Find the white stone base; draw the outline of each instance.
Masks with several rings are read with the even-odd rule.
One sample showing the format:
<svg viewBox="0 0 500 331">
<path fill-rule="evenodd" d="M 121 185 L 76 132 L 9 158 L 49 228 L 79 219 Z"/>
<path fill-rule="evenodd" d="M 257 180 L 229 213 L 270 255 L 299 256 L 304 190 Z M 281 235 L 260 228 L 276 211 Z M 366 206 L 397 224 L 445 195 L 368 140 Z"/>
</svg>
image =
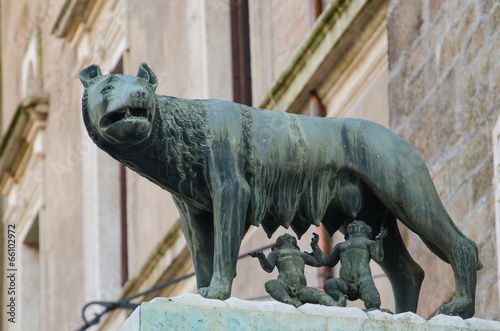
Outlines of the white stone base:
<svg viewBox="0 0 500 331">
<path fill-rule="evenodd" d="M 157 298 L 149 302 L 142 303 L 122 325 L 119 331 L 192 330 L 308 330 L 449 330 L 500 330 L 500 322 L 473 318 L 465 320 L 459 317 L 454 317 L 439 315 L 428 321 L 414 313 L 406 313 L 393 315 L 377 311 L 365 312 L 357 308 L 351 308 L 329 307 L 317 305 L 307 304 L 297 309 L 293 306 L 273 301 L 247 301 L 233 298 L 223 301 L 205 299 L 199 295 L 193 294 L 187 294 L 182 296 L 171 298 Z"/>
</svg>

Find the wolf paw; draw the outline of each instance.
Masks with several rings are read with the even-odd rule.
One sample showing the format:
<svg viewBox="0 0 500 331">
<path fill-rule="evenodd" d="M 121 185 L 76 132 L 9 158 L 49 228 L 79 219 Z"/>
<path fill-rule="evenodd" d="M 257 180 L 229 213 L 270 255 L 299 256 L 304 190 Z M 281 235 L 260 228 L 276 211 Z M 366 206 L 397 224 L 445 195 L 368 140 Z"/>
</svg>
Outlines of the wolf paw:
<svg viewBox="0 0 500 331">
<path fill-rule="evenodd" d="M 206 298 L 211 299 L 225 300 L 229 298 L 230 296 L 230 289 L 227 288 L 227 286 L 219 285 L 211 285 L 208 287 L 200 288 L 197 293 Z"/>
<path fill-rule="evenodd" d="M 464 319 L 471 318 L 475 312 L 474 302 L 475 301 L 461 298 L 458 298 L 440 307 L 439 313 L 442 314 L 454 316 L 459 316 Z"/>
</svg>

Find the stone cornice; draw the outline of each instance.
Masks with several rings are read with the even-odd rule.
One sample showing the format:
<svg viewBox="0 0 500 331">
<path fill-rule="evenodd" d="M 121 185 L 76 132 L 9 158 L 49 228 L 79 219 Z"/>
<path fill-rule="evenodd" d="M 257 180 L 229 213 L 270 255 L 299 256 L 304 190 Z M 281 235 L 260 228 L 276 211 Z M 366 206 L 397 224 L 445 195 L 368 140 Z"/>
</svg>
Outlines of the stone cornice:
<svg viewBox="0 0 500 331">
<path fill-rule="evenodd" d="M 60 38 L 64 38 L 68 40 L 71 40 L 79 24 L 86 22 L 97 0 L 66 0 L 62 6 L 60 11 L 56 17 L 50 33 Z"/>
<path fill-rule="evenodd" d="M 38 131 L 44 128 L 47 115 L 48 105 L 48 98 L 44 96 L 33 96 L 23 99 L 17 109 L 13 120 L 0 145 L 0 177 L 1 179 L 0 186 L 5 195 L 10 178 L 17 178 L 21 176 L 24 170 L 23 165 L 25 164 L 24 160 L 28 157 L 32 150 L 33 139 Z"/>
<path fill-rule="evenodd" d="M 153 250 L 148 257 L 137 274 L 137 277 L 129 280 L 123 287 L 120 299 L 127 297 L 141 291 L 147 290 L 157 284 L 158 279 L 152 279 L 154 275 L 159 276 L 166 270 L 172 261 L 171 259 L 175 257 L 183 248 L 188 247 L 183 244 L 179 243 L 183 237 L 179 219 L 177 220 L 171 228 Z M 169 261 L 167 264 L 163 261 L 166 257 Z"/>
<path fill-rule="evenodd" d="M 155 286 L 170 279 L 185 275 L 187 270 L 192 271 L 192 264 L 186 244 L 182 232 L 179 218 L 153 250 L 146 260 L 137 274 L 136 277 L 129 279 L 123 287 L 120 295 L 116 300 L 121 300 L 125 298 L 150 289 Z M 121 314 L 121 310 L 116 310 L 105 316 L 100 329 L 114 329 L 109 326 L 114 324 Z M 133 302 L 140 302 L 146 298 L 139 297 Z M 150 295 L 158 294 L 160 292 L 155 292 Z M 179 270 L 181 274 L 174 272 Z M 172 295 L 179 295 L 177 292 Z"/>
<path fill-rule="evenodd" d="M 301 111 L 309 99 L 309 92 L 318 88 L 328 73 L 330 68 L 344 56 L 343 48 L 347 47 L 343 44 L 352 43 L 352 38 L 356 39 L 356 32 L 349 32 L 350 27 L 355 26 L 354 22 L 365 22 L 384 5 L 385 1 L 381 0 L 336 0 L 329 4 L 318 18 L 316 22 L 299 46 L 279 76 L 272 84 L 266 95 L 257 106 L 263 108 L 287 111 L 296 113 Z"/>
<path fill-rule="evenodd" d="M 77 52 L 77 62 L 72 73 L 75 77 L 80 70 L 92 63 L 99 63 L 102 70 L 108 72 L 114 69 L 116 65 L 126 50 L 125 25 L 125 0 L 65 0 L 54 22 L 51 30 L 51 34 L 67 41 Z"/>
</svg>

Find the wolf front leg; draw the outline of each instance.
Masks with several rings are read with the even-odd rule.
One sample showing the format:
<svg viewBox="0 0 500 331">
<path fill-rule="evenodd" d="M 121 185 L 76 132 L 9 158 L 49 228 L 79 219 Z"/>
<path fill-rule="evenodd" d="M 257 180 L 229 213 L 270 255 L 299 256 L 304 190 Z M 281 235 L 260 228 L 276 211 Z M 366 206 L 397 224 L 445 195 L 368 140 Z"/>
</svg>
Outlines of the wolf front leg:
<svg viewBox="0 0 500 331">
<path fill-rule="evenodd" d="M 225 300 L 230 297 L 232 283 L 236 273 L 236 267 L 241 241 L 245 233 L 245 221 L 249 198 L 249 189 L 247 184 L 234 180 L 215 188 L 213 204 L 214 240 L 213 272 L 209 287 L 199 289 L 199 293 L 206 298 Z"/>
<path fill-rule="evenodd" d="M 179 198 L 174 196 L 174 201 L 179 211 L 181 220 L 181 225 L 192 259 L 195 271 L 197 283 L 197 288 L 209 287 L 213 272 L 213 250 L 214 246 L 213 235 L 213 216 L 211 212 L 201 211 L 193 207 Z"/>
</svg>

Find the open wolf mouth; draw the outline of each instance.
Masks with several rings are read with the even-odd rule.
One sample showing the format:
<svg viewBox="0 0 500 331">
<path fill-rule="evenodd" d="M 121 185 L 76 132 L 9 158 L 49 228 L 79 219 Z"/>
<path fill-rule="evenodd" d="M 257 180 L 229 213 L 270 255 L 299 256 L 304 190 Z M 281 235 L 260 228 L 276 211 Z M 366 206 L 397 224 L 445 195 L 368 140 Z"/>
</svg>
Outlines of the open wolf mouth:
<svg viewBox="0 0 500 331">
<path fill-rule="evenodd" d="M 150 122 L 150 113 L 147 109 L 141 108 L 122 108 L 124 109 L 119 109 L 111 112 L 103 116 L 99 122 L 100 129 L 105 129 L 118 122 L 125 120 L 133 121 L 135 120 L 146 121 Z"/>
</svg>

